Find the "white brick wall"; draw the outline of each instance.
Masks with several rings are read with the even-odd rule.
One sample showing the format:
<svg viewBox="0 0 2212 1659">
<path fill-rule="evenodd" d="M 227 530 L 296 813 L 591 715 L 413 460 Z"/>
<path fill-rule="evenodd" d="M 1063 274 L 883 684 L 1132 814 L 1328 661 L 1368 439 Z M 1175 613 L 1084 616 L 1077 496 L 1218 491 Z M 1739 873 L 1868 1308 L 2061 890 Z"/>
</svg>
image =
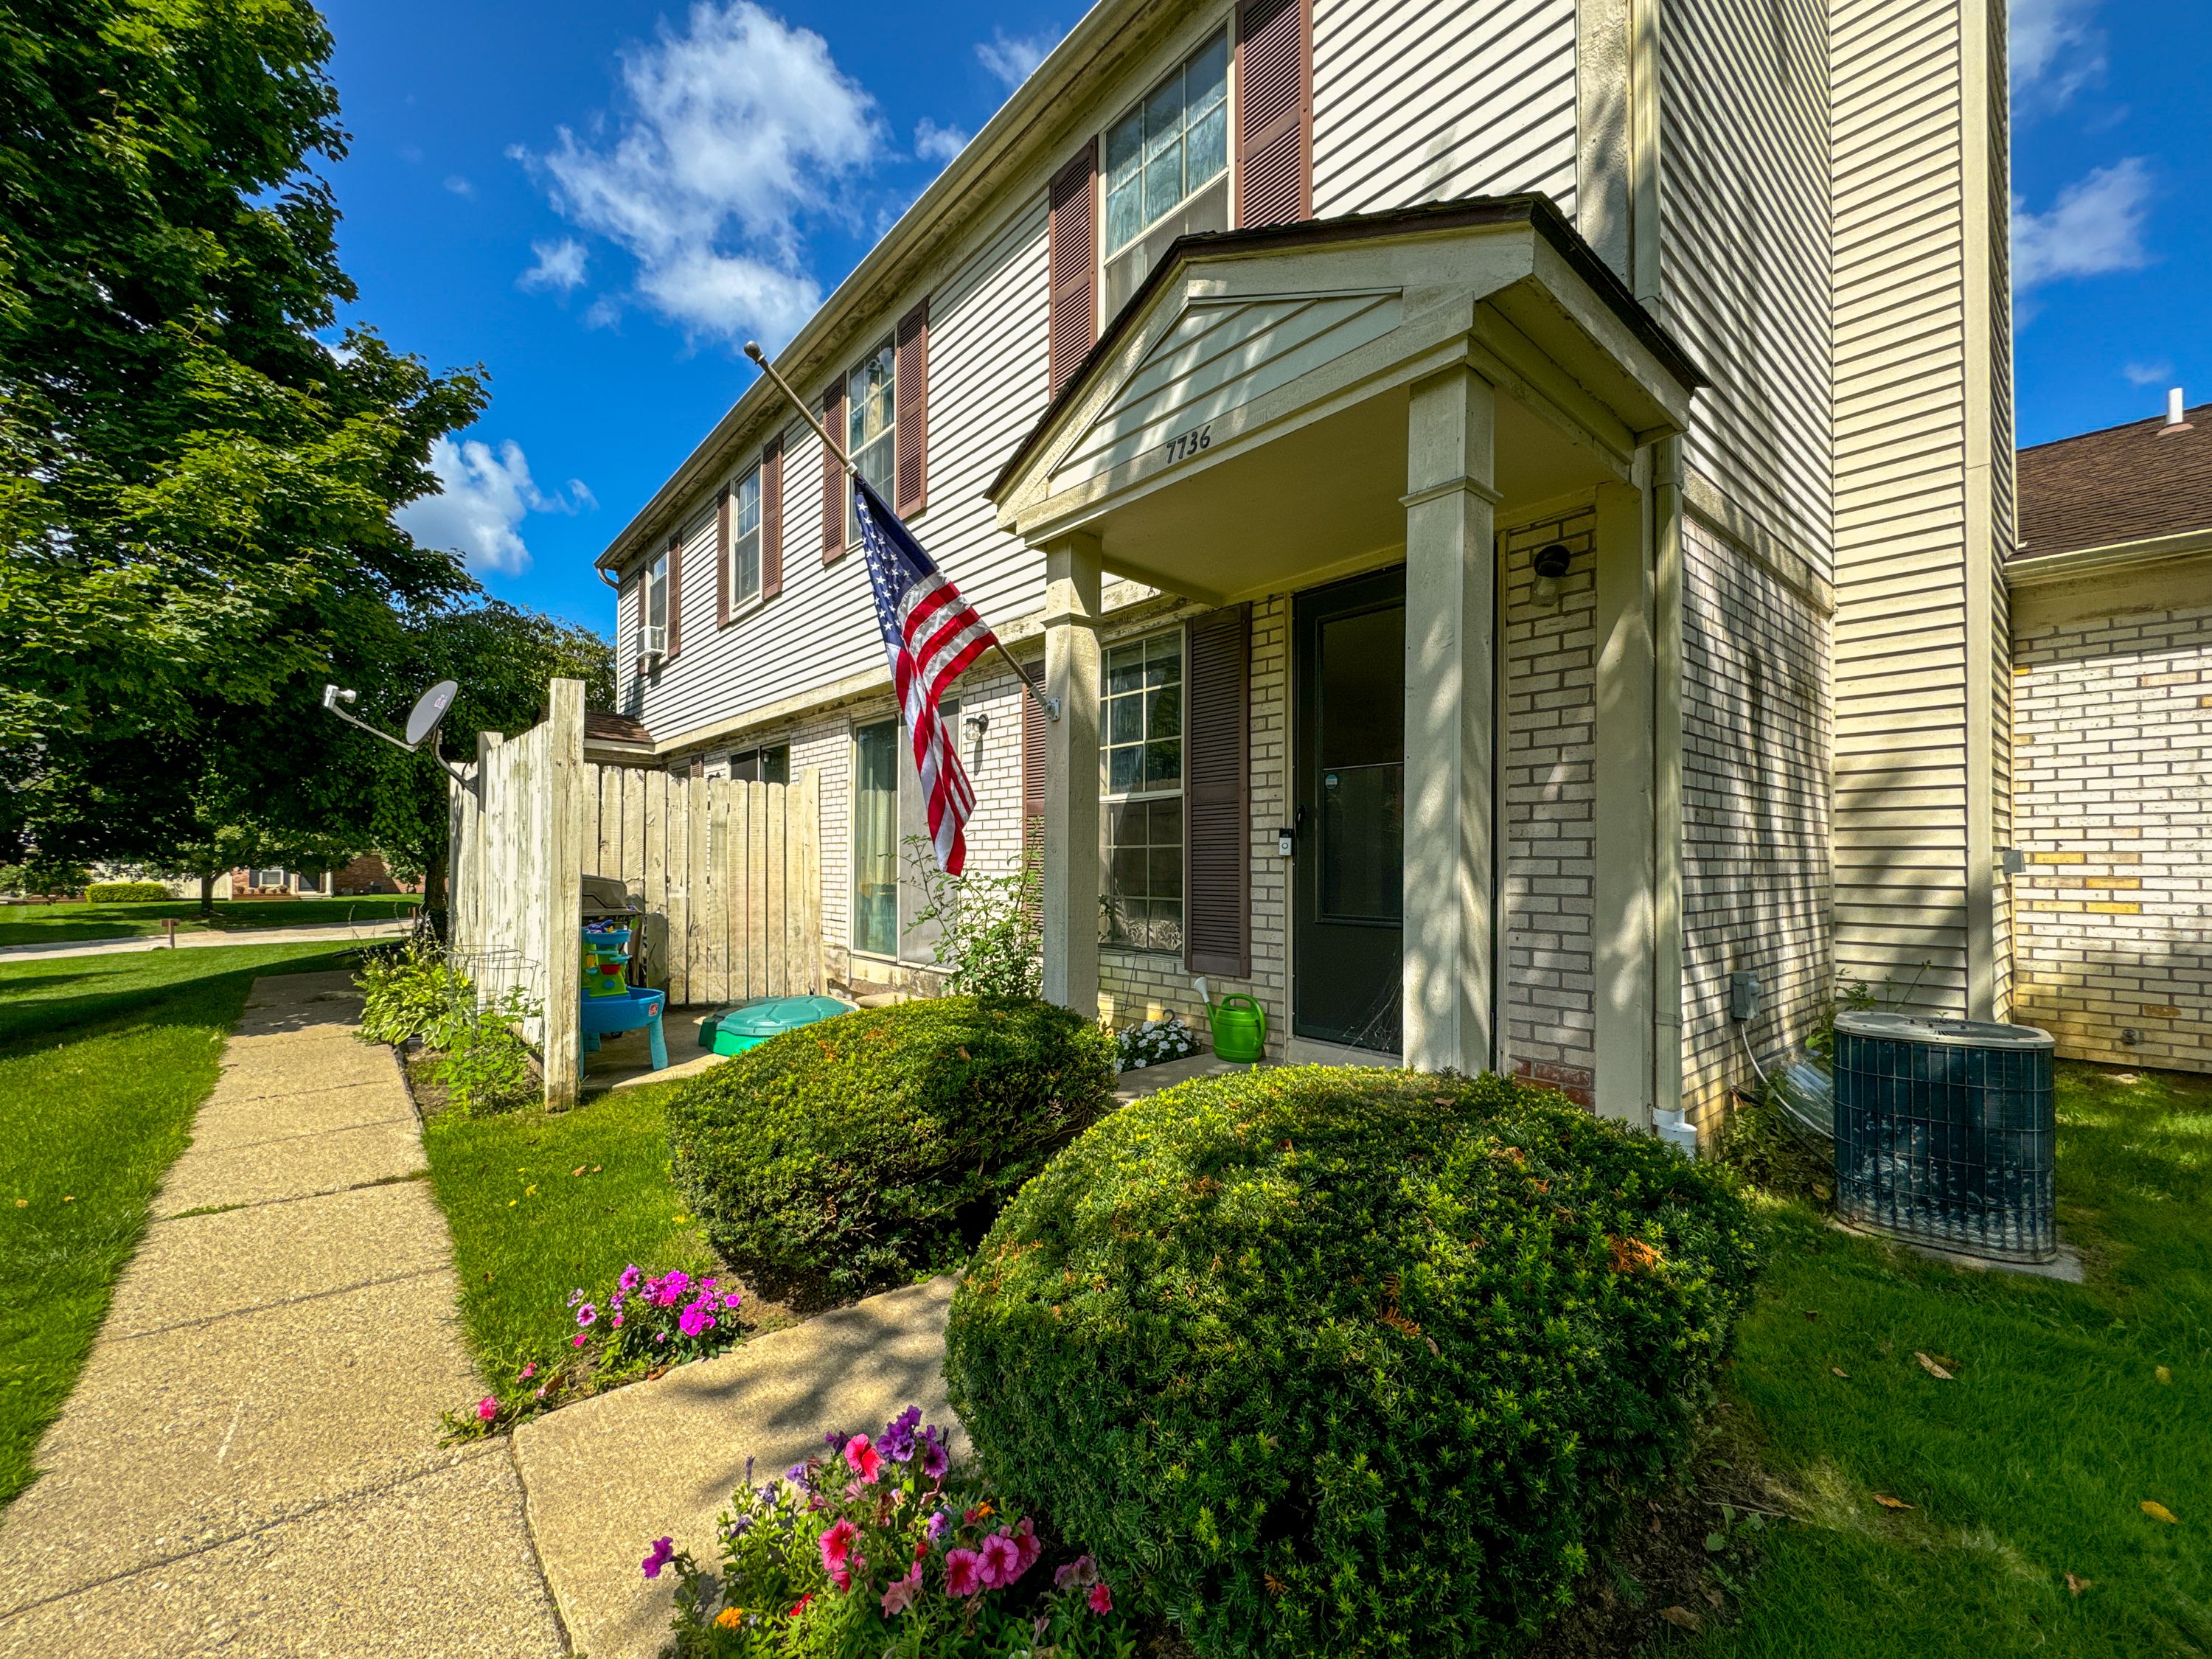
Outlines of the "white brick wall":
<svg viewBox="0 0 2212 1659">
<path fill-rule="evenodd" d="M 2029 865 L 2014 885 L 2014 1018 L 2053 1031 L 2063 1055 L 2202 1072 L 2212 1070 L 2212 606 L 2051 622 L 2014 635 L 2015 833 Z"/>
<path fill-rule="evenodd" d="M 1692 519 L 1684 521 L 1683 1103 L 1692 1121 L 1711 1129 L 1729 1086 L 1749 1074 L 1727 1013 L 1729 974 L 1741 969 L 1759 974 L 1765 1011 L 1748 1035 L 1763 1058 L 1802 1043 L 1832 999 L 1828 620 L 1766 568 Z"/>
<path fill-rule="evenodd" d="M 1500 871 L 1504 928 L 1503 1060 L 1510 1070 L 1558 1086 L 1585 1105 L 1591 1103 L 1595 1059 L 1593 948 L 1595 821 L 1595 514 L 1587 508 L 1566 516 L 1510 530 L 1504 541 L 1504 708 L 1501 805 L 1506 837 Z M 1531 561 L 1536 549 L 1561 542 L 1575 555 L 1554 605 L 1539 604 Z"/>
</svg>

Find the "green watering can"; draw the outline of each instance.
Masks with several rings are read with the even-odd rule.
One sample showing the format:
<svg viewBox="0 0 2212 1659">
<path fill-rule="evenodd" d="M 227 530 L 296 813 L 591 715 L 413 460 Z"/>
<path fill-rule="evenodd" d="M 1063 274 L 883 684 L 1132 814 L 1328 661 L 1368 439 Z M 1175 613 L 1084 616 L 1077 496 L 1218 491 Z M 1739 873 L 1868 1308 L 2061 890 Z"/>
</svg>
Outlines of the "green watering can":
<svg viewBox="0 0 2212 1659">
<path fill-rule="evenodd" d="M 1225 996 L 1218 1003 L 1209 1001 L 1208 1008 L 1214 1053 L 1218 1060 L 1239 1063 L 1256 1062 L 1263 1056 L 1267 1022 L 1263 1006 L 1249 995 L 1237 994 Z"/>
</svg>

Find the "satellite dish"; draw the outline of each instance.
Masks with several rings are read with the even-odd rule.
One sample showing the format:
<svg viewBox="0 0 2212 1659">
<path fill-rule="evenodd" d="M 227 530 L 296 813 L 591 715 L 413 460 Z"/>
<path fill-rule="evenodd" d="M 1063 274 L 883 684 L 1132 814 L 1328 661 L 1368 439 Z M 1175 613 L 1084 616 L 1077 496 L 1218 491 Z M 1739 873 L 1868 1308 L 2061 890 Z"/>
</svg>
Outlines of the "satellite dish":
<svg viewBox="0 0 2212 1659">
<path fill-rule="evenodd" d="M 451 680 L 441 680 L 425 691 L 414 705 L 406 723 L 404 742 L 409 750 L 418 749 L 431 738 L 444 719 L 458 693 L 458 684 Z"/>
</svg>

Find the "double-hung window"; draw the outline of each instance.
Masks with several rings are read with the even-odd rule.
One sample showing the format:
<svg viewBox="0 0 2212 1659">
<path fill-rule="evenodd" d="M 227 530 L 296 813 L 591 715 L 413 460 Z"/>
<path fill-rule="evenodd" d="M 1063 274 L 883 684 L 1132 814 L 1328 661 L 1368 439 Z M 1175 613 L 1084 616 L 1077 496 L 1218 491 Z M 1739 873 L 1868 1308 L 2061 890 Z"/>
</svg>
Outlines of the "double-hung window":
<svg viewBox="0 0 2212 1659">
<path fill-rule="evenodd" d="M 1183 944 L 1183 656 L 1182 631 L 1178 629 L 1109 647 L 1104 653 L 1101 729 L 1102 850 L 1104 865 L 1101 942 L 1136 949 L 1180 952 Z"/>
<path fill-rule="evenodd" d="M 667 640 L 669 571 L 669 555 L 665 551 L 656 556 L 646 566 L 643 612 L 646 639 L 641 642 L 641 655 L 649 651 L 665 652 Z"/>
<path fill-rule="evenodd" d="M 915 862 L 929 858 L 927 804 L 912 756 L 911 740 L 901 720 L 893 717 L 854 729 L 854 780 L 851 811 L 853 873 L 851 947 L 855 953 L 925 964 L 933 963 L 939 926 L 921 919 L 928 897 Z M 949 696 L 940 702 L 940 719 L 950 732 L 960 730 L 959 702 Z"/>
<path fill-rule="evenodd" d="M 869 484 L 887 502 L 894 499 L 896 471 L 896 352 L 893 340 L 887 339 L 848 375 L 847 392 L 847 452 Z M 858 528 L 853 518 L 848 494 L 847 546 L 857 544 Z"/>
<path fill-rule="evenodd" d="M 1175 237 L 1193 232 L 1225 229 L 1228 223 L 1228 39 L 1224 30 L 1201 45 L 1106 132 L 1104 146 L 1106 313 L 1115 313 Z"/>
<path fill-rule="evenodd" d="M 740 481 L 732 494 L 728 592 L 732 608 L 750 604 L 760 597 L 762 557 L 761 472 L 757 467 Z"/>
</svg>

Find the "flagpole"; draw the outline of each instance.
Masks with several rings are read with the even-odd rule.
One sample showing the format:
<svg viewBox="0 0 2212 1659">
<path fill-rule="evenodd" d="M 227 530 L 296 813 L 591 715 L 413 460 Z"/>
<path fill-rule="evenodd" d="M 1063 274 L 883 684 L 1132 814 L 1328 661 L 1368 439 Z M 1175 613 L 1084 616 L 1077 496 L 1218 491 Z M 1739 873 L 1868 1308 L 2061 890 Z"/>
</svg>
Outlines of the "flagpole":
<svg viewBox="0 0 2212 1659">
<path fill-rule="evenodd" d="M 842 445 L 836 442 L 821 420 L 775 368 L 757 341 L 745 342 L 744 352 L 784 394 L 817 434 L 829 452 L 837 459 L 849 479 L 858 476 L 859 469 Z M 1045 696 L 992 631 L 992 644 L 1048 719 L 1055 722 L 1060 718 L 1058 699 Z"/>
</svg>

